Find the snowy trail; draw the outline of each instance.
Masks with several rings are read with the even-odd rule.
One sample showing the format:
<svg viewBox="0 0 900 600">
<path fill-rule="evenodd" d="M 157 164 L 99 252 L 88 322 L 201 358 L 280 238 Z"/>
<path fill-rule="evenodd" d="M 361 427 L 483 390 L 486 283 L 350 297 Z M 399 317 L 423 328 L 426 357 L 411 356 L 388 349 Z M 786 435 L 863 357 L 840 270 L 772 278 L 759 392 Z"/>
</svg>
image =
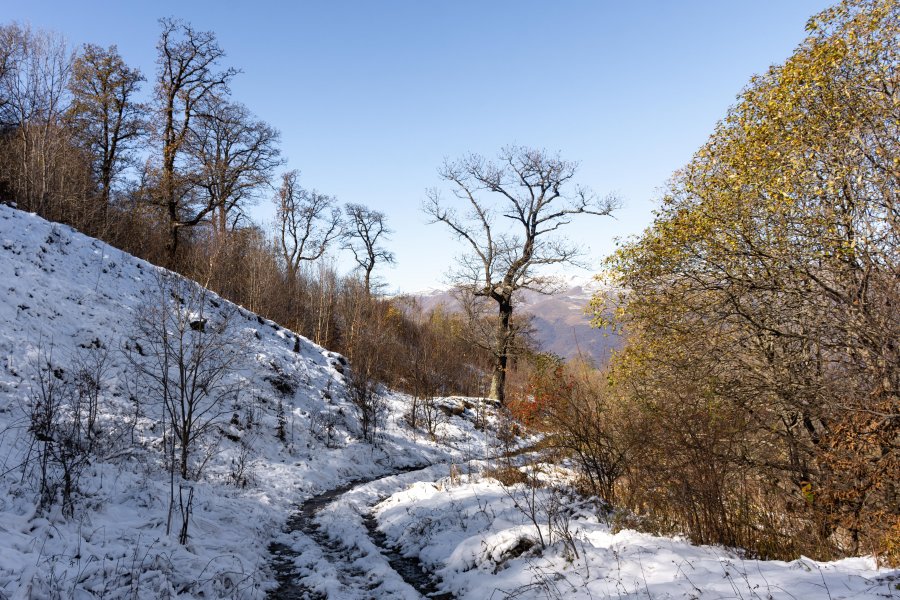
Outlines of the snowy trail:
<svg viewBox="0 0 900 600">
<path fill-rule="evenodd" d="M 387 558 L 392 568 L 408 583 L 424 596 L 433 600 L 453 600 L 457 597 L 451 592 L 440 592 L 436 576 L 428 573 L 418 556 L 406 556 L 398 549 L 391 546 L 385 533 L 378 529 L 377 519 L 373 513 L 369 512 L 365 518 L 365 524 L 370 538 L 382 551 Z"/>
<path fill-rule="evenodd" d="M 310 498 L 287 520 L 285 534 L 270 545 L 271 563 L 278 586 L 268 594 L 271 599 L 301 600 L 393 598 L 405 600 L 419 600 L 424 597 L 451 600 L 454 596 L 448 593 L 441 594 L 431 576 L 423 570 L 418 558 L 404 556 L 386 546 L 386 538 L 378 530 L 369 508 L 382 499 L 416 481 L 433 478 L 448 470 L 444 464 L 398 470 L 391 474 L 367 480 L 358 480 Z"/>
<path fill-rule="evenodd" d="M 281 542 L 274 542 L 269 546 L 275 578 L 279 585 L 269 593 L 269 598 L 291 600 L 300 599 L 313 600 L 324 599 L 328 596 L 318 592 L 304 584 L 303 577 L 296 569 L 295 564 L 298 554 L 291 546 Z M 286 524 L 287 533 L 301 532 L 311 538 L 322 549 L 322 553 L 335 563 L 333 555 L 341 550 L 334 544 L 314 521 L 315 516 L 324 506 L 364 481 L 354 481 L 348 484 L 325 492 L 311 498 L 302 504 L 298 511 L 291 515 Z"/>
</svg>

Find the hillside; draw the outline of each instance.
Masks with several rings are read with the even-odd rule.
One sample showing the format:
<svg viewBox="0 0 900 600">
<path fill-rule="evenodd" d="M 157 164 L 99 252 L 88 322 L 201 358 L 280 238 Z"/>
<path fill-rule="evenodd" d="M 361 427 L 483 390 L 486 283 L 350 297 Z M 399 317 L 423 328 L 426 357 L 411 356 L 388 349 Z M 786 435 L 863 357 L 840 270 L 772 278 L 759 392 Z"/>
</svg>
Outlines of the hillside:
<svg viewBox="0 0 900 600">
<path fill-rule="evenodd" d="M 608 329 L 599 329 L 591 326 L 591 317 L 585 311 L 593 295 L 599 288 L 599 284 L 593 280 L 582 281 L 571 280 L 564 283 L 557 293 L 546 295 L 523 289 L 517 301 L 517 309 L 530 316 L 535 341 L 541 351 L 553 353 L 568 359 L 581 355 L 586 355 L 599 365 L 604 364 L 609 358 L 611 351 L 620 346 L 619 335 Z M 456 301 L 448 290 L 431 290 L 413 295 L 425 309 L 432 309 L 440 305 L 454 308 Z"/>
<path fill-rule="evenodd" d="M 380 388 L 384 419 L 373 444 L 360 441 L 360 424 L 347 386 L 351 368 L 344 359 L 185 280 L 70 229 L 0 205 L 0 277 L 4 283 L 0 305 L 0 470 L 0 599 L 90 598 L 241 598 L 419 599 L 426 596 L 480 600 L 491 598 L 776 598 L 867 599 L 900 597 L 897 570 L 878 570 L 871 556 L 824 563 L 802 558 L 789 562 L 751 560 L 728 548 L 692 545 L 683 538 L 654 536 L 615 528 L 617 514 L 572 493 L 569 464 L 534 449 L 537 438 L 520 435 L 506 446 L 513 456 L 499 459 L 500 443 L 487 432 L 500 429 L 489 403 L 477 399 L 439 398 L 436 436 L 411 430 L 404 420 L 410 398 Z M 177 486 L 172 533 L 166 534 L 170 481 L 161 408 L 150 372 L 158 355 L 147 328 L 161 306 L 184 318 L 186 340 L 226 339 L 228 344 L 214 348 L 230 361 L 199 393 L 207 400 L 223 389 L 218 415 L 197 442 L 191 468 L 202 473 Z M 80 469 L 71 504 L 66 504 L 54 456 L 42 478 L 40 451 L 81 415 L 74 400 L 83 396 L 85 374 L 96 374 L 96 415 L 90 426 L 91 451 Z M 540 484 L 534 488 L 497 481 L 518 467 Z M 56 400 L 51 433 L 41 428 L 41 408 L 52 395 Z M 184 545 L 178 542 L 184 513 L 190 516 Z M 42 479 L 54 490 L 42 504 Z"/>
<path fill-rule="evenodd" d="M 210 597 L 259 598 L 272 583 L 267 546 L 296 503 L 315 493 L 355 480 L 393 472 L 402 467 L 442 460 L 460 451 L 421 440 L 398 423 L 406 405 L 402 396 L 387 396 L 387 417 L 377 445 L 360 442 L 353 407 L 347 400 L 344 359 L 191 283 L 61 225 L 0 205 L 0 278 L 4 283 L 0 305 L 0 458 L 0 598 L 89 597 Z M 207 462 L 200 479 L 191 483 L 195 495 L 186 546 L 165 535 L 169 489 L 159 424 L 161 408 L 132 366 L 138 322 L 159 302 L 161 282 L 201 294 L 203 319 L 211 323 L 229 319 L 232 339 L 241 348 L 219 385 L 238 391 L 197 450 Z M 39 470 L 33 457 L 41 444 L 30 435 L 29 411 L 39 400 L 41 383 L 67 380 L 83 365 L 101 359 L 97 449 L 82 472 L 72 518 L 64 517 L 59 501 L 39 513 Z M 461 443 L 469 437 L 449 430 L 447 439 Z M 283 411 L 284 441 L 278 439 L 279 412 Z"/>
</svg>

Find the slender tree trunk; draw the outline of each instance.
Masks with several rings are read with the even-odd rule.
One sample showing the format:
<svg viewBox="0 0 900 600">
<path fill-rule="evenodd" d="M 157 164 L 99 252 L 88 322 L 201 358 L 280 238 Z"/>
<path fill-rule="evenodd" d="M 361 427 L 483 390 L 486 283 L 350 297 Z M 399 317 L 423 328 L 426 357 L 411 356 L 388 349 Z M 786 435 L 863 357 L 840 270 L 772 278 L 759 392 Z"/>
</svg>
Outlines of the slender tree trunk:
<svg viewBox="0 0 900 600">
<path fill-rule="evenodd" d="M 219 235 L 221 240 L 225 240 L 228 230 L 228 210 L 223 200 L 218 203 L 218 223 L 216 223 Z M 215 216 L 216 211 L 212 212 Z"/>
<path fill-rule="evenodd" d="M 330 322 L 330 312 L 331 304 L 330 299 L 327 295 L 328 290 L 324 272 L 320 270 L 319 278 L 318 303 L 316 314 L 315 336 L 314 341 L 318 344 L 324 347 L 329 347 L 328 332 L 328 325 Z"/>
<path fill-rule="evenodd" d="M 183 429 L 182 438 L 180 442 L 181 446 L 181 463 L 180 467 L 181 477 L 184 481 L 188 479 L 189 444 L 190 443 L 189 432 L 183 423 L 182 427 Z"/>
<path fill-rule="evenodd" d="M 108 209 L 111 198 L 111 186 L 113 162 L 113 157 L 109 151 L 104 151 L 104 156 L 102 160 L 100 179 L 100 185 L 101 191 L 100 198 L 104 218 L 108 217 Z"/>
<path fill-rule="evenodd" d="M 175 218 L 171 216 L 174 211 L 174 205 L 170 205 L 169 215 L 170 214 L 169 234 L 166 246 L 167 262 L 166 267 L 173 270 L 176 265 L 176 262 L 178 250 L 179 235 L 178 226 Z"/>
<path fill-rule="evenodd" d="M 163 140 L 163 154 L 162 175 L 163 201 L 166 207 L 169 224 L 169 238 L 166 244 L 168 268 L 174 267 L 178 249 L 178 241 L 179 233 L 178 229 L 179 207 L 175 186 L 175 166 L 177 147 L 176 143 L 174 119 L 174 95 L 170 94 L 167 99 Z"/>
<path fill-rule="evenodd" d="M 168 450 L 169 452 L 169 502 L 167 514 L 166 536 L 170 534 L 171 530 L 175 499 L 174 494 L 175 470 L 175 431 L 173 426 L 169 433 L 170 442 Z M 164 419 L 163 426 L 163 440 L 167 439 L 165 430 L 166 424 Z"/>
<path fill-rule="evenodd" d="M 505 388 L 509 348 L 511 337 L 511 327 L 512 305 L 509 299 L 498 300 L 499 305 L 498 322 L 495 344 L 495 363 L 493 371 L 489 397 L 505 405 Z"/>
<path fill-rule="evenodd" d="M 162 177 L 164 200 L 167 212 L 169 230 L 169 234 L 166 246 L 168 264 L 166 266 L 170 268 L 174 267 L 176 257 L 178 249 L 178 239 L 179 235 L 178 226 L 178 204 L 176 196 L 174 177 L 174 154 L 170 151 L 166 151 L 163 162 L 163 170 Z"/>
</svg>

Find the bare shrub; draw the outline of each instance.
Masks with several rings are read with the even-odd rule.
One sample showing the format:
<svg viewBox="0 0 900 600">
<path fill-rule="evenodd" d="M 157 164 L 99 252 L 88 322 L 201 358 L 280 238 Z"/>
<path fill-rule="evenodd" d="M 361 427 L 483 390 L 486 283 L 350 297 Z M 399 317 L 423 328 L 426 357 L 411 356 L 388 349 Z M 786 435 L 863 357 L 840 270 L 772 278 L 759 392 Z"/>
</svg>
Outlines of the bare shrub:
<svg viewBox="0 0 900 600">
<path fill-rule="evenodd" d="M 211 439 L 218 423 L 240 396 L 240 387 L 226 377 L 239 357 L 243 344 L 234 332 L 230 321 L 234 308 L 220 306 L 220 311 L 211 311 L 209 292 L 194 283 L 170 274 L 160 273 L 157 279 L 157 295 L 138 311 L 134 325 L 133 339 L 126 345 L 125 353 L 136 373 L 144 383 L 144 401 L 156 408 L 158 421 L 162 428 L 170 479 L 170 505 L 167 531 L 171 531 L 171 517 L 175 502 L 175 473 L 183 480 L 199 478 L 215 441 Z M 207 443 L 205 457 L 195 461 L 194 452 L 203 443 Z"/>
<path fill-rule="evenodd" d="M 513 416 L 507 407 L 501 405 L 497 411 L 499 417 L 495 433 L 497 442 L 508 467 L 512 467 L 512 458 L 516 442 L 521 432 L 521 425 Z"/>
<path fill-rule="evenodd" d="M 73 418 L 76 423 L 83 423 L 83 432 L 79 430 L 79 435 L 83 434 L 86 439 L 89 451 L 93 450 L 101 433 L 100 425 L 98 421 L 100 406 L 100 396 L 111 365 L 108 348 L 97 337 L 88 345 L 84 345 L 76 354 L 73 365 L 74 369 L 74 381 L 76 405 L 73 409 Z"/>
<path fill-rule="evenodd" d="M 427 395 L 420 398 L 415 408 L 418 415 L 416 421 L 421 424 L 432 440 L 437 439 L 439 426 L 448 421 L 448 413 L 444 410 L 444 406 L 440 404 L 439 399 L 431 395 Z"/>
<path fill-rule="evenodd" d="M 534 526 L 541 549 L 556 543 L 562 543 L 567 560 L 577 559 L 579 554 L 576 544 L 577 530 L 573 529 L 573 517 L 581 502 L 570 488 L 557 481 L 543 481 L 542 476 L 542 466 L 536 462 L 530 462 L 524 470 L 509 466 L 487 471 L 484 474 L 500 480 L 504 492 L 518 511 Z"/>
<path fill-rule="evenodd" d="M 239 441 L 237 456 L 232 461 L 230 476 L 231 483 L 238 487 L 246 487 L 251 484 L 253 476 L 253 468 L 255 463 L 253 446 L 253 442 L 256 437 L 251 434 L 247 434 Z"/>
<path fill-rule="evenodd" d="M 334 448 L 338 447 L 337 438 L 338 426 L 340 422 L 339 415 L 329 410 L 324 410 L 310 416 L 309 431 L 311 435 L 321 442 L 325 443 L 327 448 Z"/>
<path fill-rule="evenodd" d="M 352 370 L 348 379 L 348 388 L 349 398 L 355 409 L 360 428 L 360 438 L 370 442 L 375 442 L 378 430 L 382 423 L 386 410 L 386 405 L 384 399 L 377 391 L 377 381 L 370 377 L 365 370 Z"/>
<path fill-rule="evenodd" d="M 53 363 L 52 347 L 48 352 L 39 347 L 37 360 L 35 380 L 26 409 L 31 445 L 25 464 L 36 466 L 39 485 L 39 508 L 47 510 L 57 499 L 61 502 L 63 515 L 70 517 L 74 515 L 75 499 L 79 491 L 79 479 L 94 455 L 95 443 L 100 433 L 97 423 L 102 382 L 105 372 L 106 354 L 97 355 L 94 363 L 86 362 L 72 374 L 66 369 Z"/>
<path fill-rule="evenodd" d="M 609 504 L 614 503 L 616 482 L 625 474 L 632 450 L 636 443 L 634 436 L 628 436 L 622 430 L 621 421 L 625 418 L 620 407 L 616 406 L 614 394 L 609 390 L 606 374 L 581 361 L 574 361 L 540 373 L 541 380 L 532 387 L 539 407 L 538 417 L 550 432 L 549 444 L 566 455 L 571 456 L 590 494 L 599 497 Z"/>
<path fill-rule="evenodd" d="M 286 432 L 287 420 L 283 401 L 279 400 L 276 418 L 277 418 L 276 434 L 279 440 L 283 443 L 287 443 L 287 434 Z"/>
<path fill-rule="evenodd" d="M 503 485 L 507 487 L 528 482 L 528 476 L 518 467 L 506 465 L 501 465 L 495 468 L 489 468 L 484 471 L 483 475 L 497 480 Z"/>
</svg>

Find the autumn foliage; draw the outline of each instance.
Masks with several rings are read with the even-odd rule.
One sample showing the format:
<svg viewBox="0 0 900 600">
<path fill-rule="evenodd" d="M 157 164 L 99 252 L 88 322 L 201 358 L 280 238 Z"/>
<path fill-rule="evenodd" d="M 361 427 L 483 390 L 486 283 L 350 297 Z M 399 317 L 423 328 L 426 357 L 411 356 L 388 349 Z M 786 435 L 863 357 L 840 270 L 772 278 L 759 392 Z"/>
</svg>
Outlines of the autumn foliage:
<svg viewBox="0 0 900 600">
<path fill-rule="evenodd" d="M 618 496 L 637 512 L 652 515 L 660 529 L 685 531 L 698 541 L 741 546 L 763 556 L 791 557 L 802 552 L 819 558 L 869 552 L 896 564 L 900 517 L 898 437 L 900 430 L 900 175 L 900 6 L 892 0 L 848 0 L 810 20 L 807 38 L 786 62 L 753 79 L 695 158 L 672 178 L 652 226 L 639 238 L 624 245 L 610 261 L 624 292 L 611 312 L 607 304 L 598 318 L 615 321 L 628 336 L 628 345 L 616 358 L 610 372 L 616 393 L 633 418 L 622 426 L 643 438 L 641 451 L 632 456 Z"/>
</svg>

